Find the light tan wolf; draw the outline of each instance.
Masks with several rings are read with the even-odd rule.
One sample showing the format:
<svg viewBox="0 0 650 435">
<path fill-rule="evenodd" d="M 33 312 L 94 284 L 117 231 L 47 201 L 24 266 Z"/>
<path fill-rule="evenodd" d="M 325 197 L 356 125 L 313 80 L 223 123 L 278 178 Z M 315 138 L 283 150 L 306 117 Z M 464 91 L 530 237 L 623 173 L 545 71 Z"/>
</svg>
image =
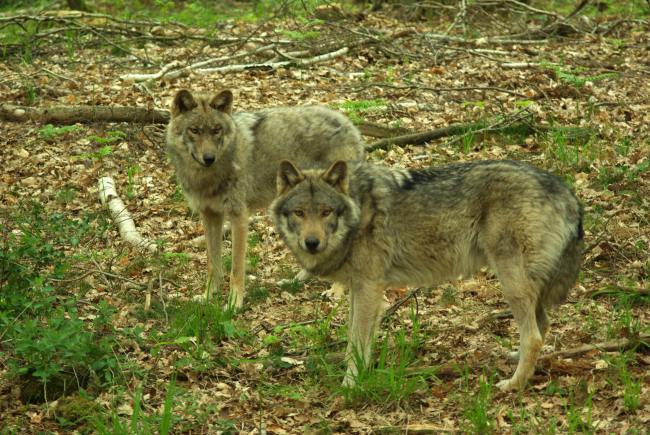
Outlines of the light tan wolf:
<svg viewBox="0 0 650 435">
<path fill-rule="evenodd" d="M 423 286 L 469 276 L 487 264 L 496 273 L 520 331 L 520 350 L 509 356 L 520 361 L 513 377 L 498 384 L 502 391 L 524 387 L 532 374 L 550 325 L 544 306 L 562 302 L 578 276 L 583 248 L 582 207 L 571 191 L 554 175 L 521 162 L 509 161 L 488 161 L 452 164 L 417 170 L 390 169 L 366 163 L 349 165 L 342 161 L 335 162 L 329 169 L 298 169 L 286 159 L 279 166 L 277 185 L 279 195 L 269 209 L 277 229 L 302 266 L 310 273 L 344 285 L 350 289 L 349 339 L 347 352 L 348 370 L 344 384 L 353 386 L 358 369 L 353 357 L 356 350 L 364 365 L 368 365 L 374 332 L 381 317 L 383 291 L 390 286 Z"/>
<path fill-rule="evenodd" d="M 233 95 L 228 89 L 216 95 L 191 93 L 184 89 L 176 94 L 171 105 L 171 119 L 166 132 L 166 146 L 172 156 L 178 181 L 191 207 L 200 213 L 204 224 L 207 248 L 209 285 L 205 296 L 210 299 L 219 288 L 222 276 L 221 256 L 223 216 L 230 217 L 232 225 L 233 251 L 229 303 L 238 308 L 242 306 L 244 297 L 245 255 L 249 211 L 268 206 L 276 195 L 276 180 L 278 163 L 283 159 L 290 158 L 302 166 L 318 162 L 330 164 L 339 159 L 361 162 L 364 157 L 364 149 L 357 130 L 344 115 L 324 107 L 316 106 L 265 109 L 232 113 Z"/>
</svg>

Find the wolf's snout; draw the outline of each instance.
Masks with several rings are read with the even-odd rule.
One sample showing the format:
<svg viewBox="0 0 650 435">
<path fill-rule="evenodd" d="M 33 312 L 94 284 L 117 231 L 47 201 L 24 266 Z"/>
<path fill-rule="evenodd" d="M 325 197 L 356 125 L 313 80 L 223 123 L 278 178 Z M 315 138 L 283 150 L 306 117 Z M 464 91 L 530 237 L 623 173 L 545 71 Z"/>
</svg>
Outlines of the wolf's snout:
<svg viewBox="0 0 650 435">
<path fill-rule="evenodd" d="M 305 239 L 305 246 L 310 253 L 316 253 L 318 248 L 320 244 L 320 240 L 318 238 L 314 237 L 309 237 Z"/>
<path fill-rule="evenodd" d="M 203 154 L 203 160 L 205 164 L 209 166 L 213 164 L 214 163 L 216 159 L 215 155 L 210 153 L 205 153 L 207 154 Z"/>
</svg>

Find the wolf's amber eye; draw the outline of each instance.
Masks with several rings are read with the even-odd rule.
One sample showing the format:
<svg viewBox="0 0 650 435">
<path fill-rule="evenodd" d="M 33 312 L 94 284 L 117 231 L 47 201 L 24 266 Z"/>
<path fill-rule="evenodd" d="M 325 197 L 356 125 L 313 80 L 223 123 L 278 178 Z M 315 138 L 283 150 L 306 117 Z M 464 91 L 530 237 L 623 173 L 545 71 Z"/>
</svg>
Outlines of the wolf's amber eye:
<svg viewBox="0 0 650 435">
<path fill-rule="evenodd" d="M 196 128 L 190 128 L 190 131 L 194 134 L 198 134 L 199 130 Z"/>
<path fill-rule="evenodd" d="M 331 214 L 332 210 L 326 209 L 328 210 L 324 210 L 322 213 L 323 216 L 329 216 Z"/>
<path fill-rule="evenodd" d="M 301 217 L 303 216 L 303 211 L 301 210 L 295 210 L 294 213 L 296 216 Z"/>
<path fill-rule="evenodd" d="M 218 126 L 213 129 L 213 133 L 216 134 L 220 133 L 222 129 L 220 126 Z"/>
</svg>

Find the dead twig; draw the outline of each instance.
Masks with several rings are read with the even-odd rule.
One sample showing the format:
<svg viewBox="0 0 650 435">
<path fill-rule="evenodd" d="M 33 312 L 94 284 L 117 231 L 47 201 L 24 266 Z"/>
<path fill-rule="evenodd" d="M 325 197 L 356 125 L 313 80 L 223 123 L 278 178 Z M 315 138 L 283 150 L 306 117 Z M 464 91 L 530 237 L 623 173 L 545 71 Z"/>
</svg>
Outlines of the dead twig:
<svg viewBox="0 0 650 435">
<path fill-rule="evenodd" d="M 160 291 L 159 295 L 161 302 L 166 321 L 166 325 L 170 324 L 169 323 L 169 319 L 168 314 L 166 310 L 166 306 L 163 295 L 162 276 L 162 269 L 159 273 L 158 277 L 159 281 L 159 287 Z"/>
<path fill-rule="evenodd" d="M 83 268 L 78 266 L 72 266 L 73 268 L 81 270 L 86 271 L 93 274 L 99 274 L 103 276 L 118 279 L 129 282 L 141 288 L 147 287 L 143 284 L 138 282 L 120 275 L 114 274 L 98 269 L 96 270 Z M 65 282 L 67 280 L 59 280 L 51 278 L 47 278 L 54 281 Z M 84 277 L 88 275 L 86 274 Z"/>
<path fill-rule="evenodd" d="M 46 68 L 41 68 L 41 70 L 46 72 L 60 79 L 65 81 L 69 81 L 75 84 L 78 88 L 82 86 L 77 81 L 73 79 L 56 73 Z"/>
<path fill-rule="evenodd" d="M 416 316 L 419 311 L 419 306 L 417 300 L 416 294 L 422 290 L 422 287 L 416 289 L 411 291 L 408 295 L 401 299 L 395 302 L 392 306 L 387 309 L 380 320 L 379 325 L 382 325 L 385 319 L 393 314 L 402 306 L 408 301 L 412 298 L 415 298 L 416 302 Z"/>
</svg>

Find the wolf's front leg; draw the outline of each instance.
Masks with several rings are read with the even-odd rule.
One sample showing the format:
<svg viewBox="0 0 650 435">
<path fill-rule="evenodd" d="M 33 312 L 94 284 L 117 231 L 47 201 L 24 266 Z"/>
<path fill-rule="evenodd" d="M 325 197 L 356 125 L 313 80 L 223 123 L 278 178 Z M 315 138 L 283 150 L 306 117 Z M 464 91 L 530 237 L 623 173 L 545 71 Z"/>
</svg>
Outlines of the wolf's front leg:
<svg viewBox="0 0 650 435">
<path fill-rule="evenodd" d="M 245 255 L 247 242 L 248 214 L 245 209 L 242 215 L 231 217 L 233 239 L 233 247 L 232 264 L 230 286 L 230 292 L 228 304 L 236 308 L 241 308 L 243 304 L 245 288 Z"/>
<path fill-rule="evenodd" d="M 211 300 L 215 294 L 219 294 L 220 287 L 222 276 L 222 258 L 221 260 L 222 240 L 223 214 L 207 209 L 202 212 L 202 219 L 204 227 L 207 252 L 207 268 L 208 272 L 207 279 L 207 287 L 205 297 L 207 300 Z"/>
<path fill-rule="evenodd" d="M 383 296 L 386 283 L 366 282 L 359 285 L 353 284 L 350 289 L 350 297 L 348 335 L 348 345 L 346 353 L 346 358 L 348 369 L 342 385 L 350 387 L 355 385 L 359 372 L 368 366 L 370 360 L 371 352 L 377 326 L 380 319 Z"/>
</svg>

